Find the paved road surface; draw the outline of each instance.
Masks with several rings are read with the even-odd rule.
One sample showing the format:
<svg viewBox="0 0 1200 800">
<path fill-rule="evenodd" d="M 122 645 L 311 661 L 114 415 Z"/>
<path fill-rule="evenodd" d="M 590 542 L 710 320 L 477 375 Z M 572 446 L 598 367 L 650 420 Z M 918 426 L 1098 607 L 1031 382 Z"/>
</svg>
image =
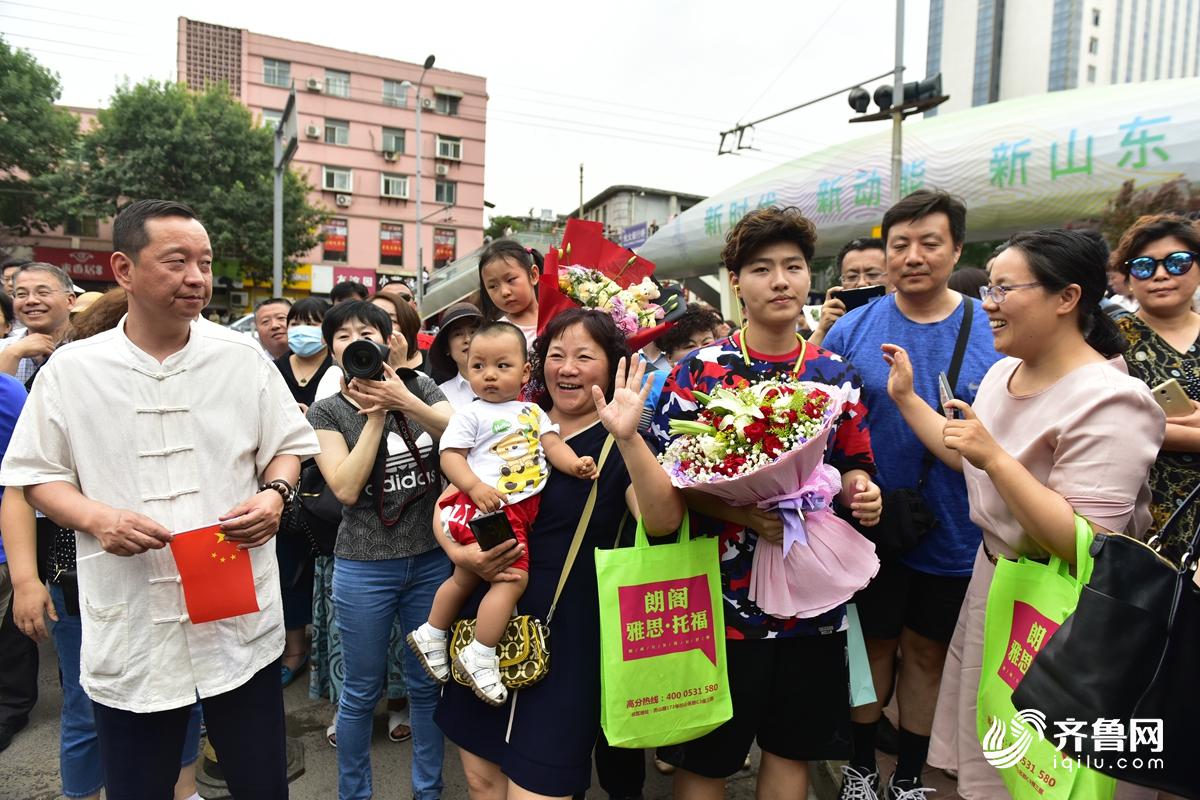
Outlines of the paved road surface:
<svg viewBox="0 0 1200 800">
<path fill-rule="evenodd" d="M 40 698 L 28 726 L 0 756 L 0 800 L 55 800 L 59 798 L 58 757 L 60 698 L 55 654 L 51 643 L 44 643 L 41 649 Z M 306 773 L 291 785 L 292 800 L 334 800 L 336 796 L 336 752 L 324 741 L 324 730 L 329 722 L 331 708 L 326 702 L 309 700 L 307 693 L 307 677 L 303 676 L 285 692 L 289 735 L 301 739 L 305 750 Z M 407 800 L 410 796 L 410 743 L 392 743 L 386 736 L 386 715 L 381 713 L 376 719 L 372 753 L 376 797 L 382 800 Z M 465 782 L 454 747 L 447 746 L 444 797 L 448 800 L 467 797 Z M 645 800 L 667 800 L 670 796 L 670 779 L 659 775 L 648 761 Z M 742 773 L 730 783 L 726 796 L 738 800 L 753 798 L 754 772 Z M 593 778 L 593 786 L 587 797 L 602 800 L 606 796 Z"/>
</svg>

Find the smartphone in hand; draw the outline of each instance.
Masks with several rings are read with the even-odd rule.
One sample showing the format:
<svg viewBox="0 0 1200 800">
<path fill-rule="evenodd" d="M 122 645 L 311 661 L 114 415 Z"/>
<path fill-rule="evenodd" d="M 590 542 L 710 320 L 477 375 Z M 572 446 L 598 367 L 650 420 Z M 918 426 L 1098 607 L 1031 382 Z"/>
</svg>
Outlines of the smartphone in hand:
<svg viewBox="0 0 1200 800">
<path fill-rule="evenodd" d="M 881 285 L 832 292 L 831 296 L 842 301 L 848 311 L 860 307 L 877 298 L 884 296 L 887 292 L 886 288 Z"/>
<path fill-rule="evenodd" d="M 1172 378 L 1153 387 L 1152 392 L 1154 398 L 1167 417 L 1173 417 L 1186 416 L 1192 413 L 1193 409 L 1189 397 L 1176 379 Z"/>
<path fill-rule="evenodd" d="M 938 377 L 940 406 L 947 419 L 954 419 L 958 417 L 958 411 L 946 408 L 946 404 L 955 398 L 953 389 L 950 385 L 947 375 L 943 372 L 939 372 Z"/>
<path fill-rule="evenodd" d="M 499 511 L 478 516 L 468 522 L 469 527 L 483 551 L 489 550 L 508 540 L 515 540 L 517 537 L 504 511 Z"/>
</svg>

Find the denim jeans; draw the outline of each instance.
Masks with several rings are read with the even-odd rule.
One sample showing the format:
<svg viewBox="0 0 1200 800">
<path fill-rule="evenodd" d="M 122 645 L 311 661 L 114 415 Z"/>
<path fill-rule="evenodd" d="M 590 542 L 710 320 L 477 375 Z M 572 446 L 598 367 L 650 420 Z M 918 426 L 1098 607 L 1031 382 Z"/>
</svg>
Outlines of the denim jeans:
<svg viewBox="0 0 1200 800">
<path fill-rule="evenodd" d="M 51 627 L 58 658 L 63 697 L 60 727 L 60 767 L 63 795 L 69 798 L 86 797 L 98 793 L 104 786 L 104 778 L 94 718 L 93 704 L 80 685 L 81 617 L 68 615 L 62 587 L 51 583 L 49 589 L 59 620 Z M 181 767 L 194 762 L 199 756 L 200 706 L 198 702 L 192 708 L 180 763 Z"/>
<path fill-rule="evenodd" d="M 333 595 L 342 641 L 345 676 L 337 717 L 339 800 L 364 800 L 372 796 L 370 749 L 373 712 L 382 694 L 387 667 L 389 637 L 394 617 L 399 613 L 405 631 L 411 631 L 426 621 L 437 589 L 451 573 L 451 564 L 440 548 L 411 558 L 374 561 L 359 561 L 335 558 L 333 581 Z M 432 718 L 440 688 L 427 675 L 408 648 L 404 654 L 410 703 L 413 750 L 412 780 L 414 800 L 436 800 L 441 794 L 444 739 Z"/>
</svg>

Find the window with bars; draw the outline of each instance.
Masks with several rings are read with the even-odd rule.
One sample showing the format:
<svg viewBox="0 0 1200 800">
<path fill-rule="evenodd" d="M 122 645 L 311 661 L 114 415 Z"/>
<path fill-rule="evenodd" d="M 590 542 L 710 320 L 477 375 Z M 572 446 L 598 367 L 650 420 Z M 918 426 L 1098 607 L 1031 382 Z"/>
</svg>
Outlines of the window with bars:
<svg viewBox="0 0 1200 800">
<path fill-rule="evenodd" d="M 352 174 L 352 170 L 347 168 L 324 166 L 323 171 L 322 186 L 324 190 L 345 193 L 351 193 L 353 189 Z"/>
<path fill-rule="evenodd" d="M 436 137 L 436 148 L 437 158 L 453 160 L 462 160 L 462 138 L 448 137 L 439 136 Z"/>
<path fill-rule="evenodd" d="M 381 180 L 381 196 L 386 198 L 397 199 L 408 199 L 408 180 L 407 176 L 396 174 L 386 173 L 382 173 Z"/>
<path fill-rule="evenodd" d="M 435 95 L 435 108 L 437 113 L 456 117 L 459 113 L 460 97 L 439 93 Z"/>
<path fill-rule="evenodd" d="M 326 69 L 324 89 L 326 94 L 339 97 L 348 98 L 350 95 L 350 73 L 336 70 Z"/>
<path fill-rule="evenodd" d="M 344 120 L 326 119 L 324 126 L 324 142 L 328 144 L 343 145 L 349 145 L 349 122 Z"/>
<path fill-rule="evenodd" d="M 384 127 L 382 137 L 382 150 L 397 153 L 405 153 L 405 131 L 401 129 L 388 128 Z"/>
<path fill-rule="evenodd" d="M 286 88 L 290 87 L 291 83 L 290 68 L 290 62 L 276 59 L 264 58 L 263 65 L 264 72 L 263 77 L 264 83 L 268 85 Z"/>
<path fill-rule="evenodd" d="M 435 186 L 435 202 L 451 205 L 456 203 L 457 187 L 457 182 L 449 181 L 437 180 Z"/>
<path fill-rule="evenodd" d="M 402 81 L 384 79 L 382 99 L 384 105 L 396 107 L 406 107 L 407 103 L 407 88 Z"/>
</svg>

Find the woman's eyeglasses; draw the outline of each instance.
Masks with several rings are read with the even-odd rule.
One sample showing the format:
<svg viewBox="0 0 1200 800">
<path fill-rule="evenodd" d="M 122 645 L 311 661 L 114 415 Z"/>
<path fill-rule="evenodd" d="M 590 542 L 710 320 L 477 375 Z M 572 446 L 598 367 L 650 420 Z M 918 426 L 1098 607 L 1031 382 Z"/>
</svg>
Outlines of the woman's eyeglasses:
<svg viewBox="0 0 1200 800">
<path fill-rule="evenodd" d="M 1158 265 L 1162 265 L 1169 275 L 1178 277 L 1186 273 L 1193 267 L 1197 259 L 1197 253 L 1188 251 L 1180 251 L 1169 254 L 1160 260 L 1147 256 L 1143 256 L 1131 259 L 1125 262 L 1131 277 L 1141 280 L 1148 280 L 1156 273 Z"/>
<path fill-rule="evenodd" d="M 980 286 L 979 293 L 982 301 L 986 303 L 990 299 L 994 304 L 999 305 L 1004 302 L 1008 293 L 1014 290 L 1037 287 L 1043 285 L 1038 282 L 1024 284 L 1012 285 Z"/>
</svg>

